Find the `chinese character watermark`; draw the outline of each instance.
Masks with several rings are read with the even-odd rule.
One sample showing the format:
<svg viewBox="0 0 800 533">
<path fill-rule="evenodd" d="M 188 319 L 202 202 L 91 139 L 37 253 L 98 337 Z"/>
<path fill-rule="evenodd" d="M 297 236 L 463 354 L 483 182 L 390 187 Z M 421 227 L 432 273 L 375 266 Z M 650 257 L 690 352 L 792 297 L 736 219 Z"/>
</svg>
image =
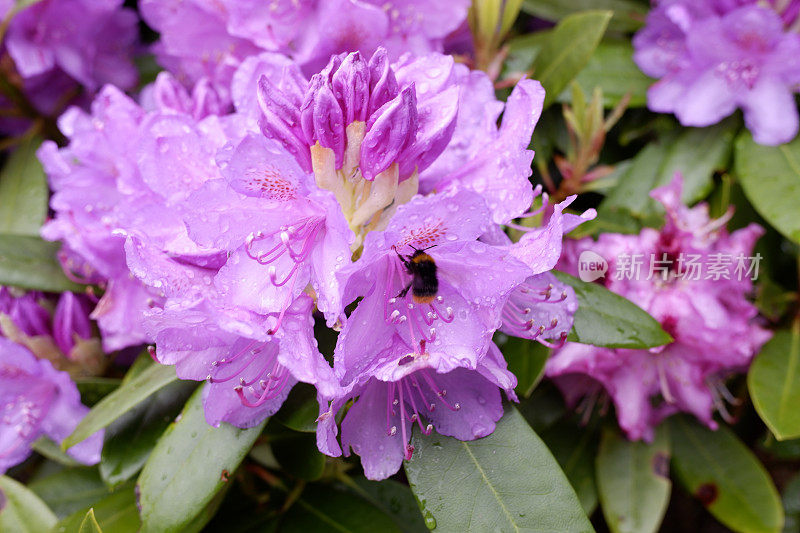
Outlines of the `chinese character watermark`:
<svg viewBox="0 0 800 533">
<path fill-rule="evenodd" d="M 584 281 L 591 282 L 605 277 L 611 269 L 610 277 L 618 281 L 628 280 L 635 281 L 645 279 L 666 282 L 672 280 L 690 281 L 757 280 L 760 263 L 762 259 L 761 253 L 754 255 L 715 253 L 705 255 L 697 253 L 680 253 L 676 255 L 663 252 L 658 254 L 622 253 L 614 258 L 605 258 L 592 250 L 584 250 L 580 255 L 578 263 L 578 275 Z"/>
</svg>

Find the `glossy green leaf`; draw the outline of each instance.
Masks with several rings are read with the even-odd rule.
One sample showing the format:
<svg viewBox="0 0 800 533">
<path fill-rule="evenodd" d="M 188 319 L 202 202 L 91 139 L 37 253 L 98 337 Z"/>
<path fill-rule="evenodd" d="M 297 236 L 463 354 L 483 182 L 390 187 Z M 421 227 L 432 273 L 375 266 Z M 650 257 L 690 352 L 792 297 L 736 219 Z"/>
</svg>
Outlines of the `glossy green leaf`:
<svg viewBox="0 0 800 533">
<path fill-rule="evenodd" d="M 317 426 L 316 419 L 319 413 L 319 405 L 316 398 L 316 390 L 313 386 L 303 383 L 297 383 L 292 389 L 282 407 L 272 418 L 287 427 L 296 431 L 311 433 L 315 433 Z"/>
<path fill-rule="evenodd" d="M 168 384 L 115 421 L 107 428 L 99 468 L 100 474 L 105 482 L 113 486 L 132 478 L 144 465 L 151 451 L 163 432 L 180 412 L 186 401 L 197 386 L 196 382 L 179 380 Z"/>
<path fill-rule="evenodd" d="M 371 481 L 361 477 L 353 480 L 359 492 L 363 497 L 377 506 L 387 514 L 392 517 L 399 529 L 405 533 L 427 533 L 428 530 L 424 522 L 415 498 L 409 487 L 391 479 L 379 481 Z"/>
<path fill-rule="evenodd" d="M 38 236 L 39 230 L 47 215 L 49 191 L 45 174 L 41 164 L 35 155 L 42 140 L 36 136 L 23 140 L 9 157 L 0 174 L 0 234 Z"/>
<path fill-rule="evenodd" d="M 81 467 L 65 469 L 32 482 L 29 486 L 52 510 L 60 518 L 82 509 L 85 509 L 109 494 L 109 490 L 105 485 L 99 475 L 96 468 Z"/>
<path fill-rule="evenodd" d="M 285 533 L 306 533 L 318 531 L 334 531 L 344 533 L 371 533 L 375 532 L 388 533 L 401 532 L 389 516 L 377 507 L 348 491 L 317 485 L 311 485 L 304 490 L 302 495 L 293 505 L 281 521 L 280 532 Z"/>
<path fill-rule="evenodd" d="M 629 441 L 616 430 L 604 430 L 596 462 L 597 484 L 602 509 L 607 524 L 613 533 L 645 533 L 658 531 L 669 501 L 671 490 L 671 483 L 668 476 L 670 447 L 666 430 L 663 426 L 657 430 L 652 443 Z"/>
<path fill-rule="evenodd" d="M 326 460 L 324 455 L 319 452 L 316 443 L 316 436 L 312 434 L 290 430 L 279 424 L 272 424 L 267 429 L 266 434 L 269 439 L 273 455 L 284 471 L 298 478 L 310 481 L 317 480 L 322 476 Z"/>
<path fill-rule="evenodd" d="M 664 331 L 656 320 L 635 304 L 595 283 L 587 283 L 567 274 L 554 271 L 554 275 L 561 281 L 571 286 L 574 290 L 579 302 L 579 307 L 574 317 L 574 324 L 569 340 L 585 344 L 608 347 L 641 349 L 663 345 L 672 342 L 672 338 Z"/>
<path fill-rule="evenodd" d="M 746 446 L 723 424 L 715 431 L 705 428 L 687 416 L 676 416 L 669 419 L 669 431 L 673 454 L 672 465 L 677 479 L 686 490 L 696 498 L 723 524 L 735 531 L 753 533 L 781 531 L 784 520 L 783 511 L 778 493 L 764 467 Z"/>
<path fill-rule="evenodd" d="M 546 91 L 545 106 L 553 103 L 561 92 L 587 64 L 604 33 L 612 14 L 610 11 L 583 11 L 568 16 L 561 20 L 547 38 L 536 56 L 533 66 L 533 78 L 539 80 Z"/>
<path fill-rule="evenodd" d="M 416 431 L 412 441 L 415 449 L 412 459 L 406 462 L 405 469 L 411 488 L 417 498 L 428 526 L 434 526 L 442 531 L 592 531 L 592 527 L 585 515 L 576 495 L 558 464 L 542 441 L 533 431 L 516 409 L 508 408 L 492 434 L 484 438 L 466 442 L 434 433 L 426 436 Z"/>
<path fill-rule="evenodd" d="M 60 247 L 59 243 L 47 242 L 38 237 L 33 236 L 0 234 L 0 285 L 9 285 L 27 289 L 54 292 L 74 291 L 79 292 L 83 290 L 83 286 L 74 283 L 65 276 L 60 265 L 56 259 L 56 253 Z"/>
<path fill-rule="evenodd" d="M 598 503 L 598 498 L 595 477 L 595 459 L 597 452 L 598 432 L 587 426 L 579 426 L 567 420 L 562 420 L 551 426 L 541 433 L 541 437 L 558 462 L 576 493 L 587 516 L 592 514 Z"/>
<path fill-rule="evenodd" d="M 630 98 L 628 107 L 642 107 L 646 105 L 646 96 L 647 90 L 654 80 L 643 74 L 633 60 L 633 49 L 630 41 L 615 41 L 600 43 L 586 65 L 575 78 L 575 82 L 581 87 L 586 94 L 591 94 L 595 87 L 600 87 L 603 91 L 603 103 L 605 107 L 611 108 L 617 105 L 627 94 Z M 567 102 L 571 100 L 569 89 L 559 95 L 559 101 Z"/>
<path fill-rule="evenodd" d="M 773 338 L 763 347 L 750 368 L 747 379 L 749 392 L 757 412 L 773 434 L 780 440 L 790 439 L 800 437 L 800 363 L 800 324 L 796 324 L 791 331 L 777 331 Z"/>
<path fill-rule="evenodd" d="M 726 166 L 732 150 L 734 136 L 738 128 L 738 120 L 733 117 L 706 128 L 686 128 L 672 135 L 664 135 L 659 142 L 651 142 L 635 156 L 627 170 L 619 178 L 618 183 L 609 193 L 600 210 L 611 208 L 628 210 L 640 219 L 663 211 L 649 195 L 652 189 L 669 184 L 673 179 L 676 172 L 680 172 L 684 178 L 683 202 L 692 203 L 705 197 L 713 189 L 713 172 Z"/>
<path fill-rule="evenodd" d="M 736 139 L 735 165 L 736 173 L 748 198 L 759 214 L 781 233 L 796 242 L 800 244 L 800 218 L 797 213 L 800 202 L 800 137 L 795 138 L 791 143 L 778 146 L 766 146 L 755 143 L 749 132 L 745 131 Z"/>
<path fill-rule="evenodd" d="M 155 532 L 165 533 L 179 531 L 192 521 L 224 487 L 263 429 L 265 422 L 251 429 L 241 430 L 223 422 L 218 429 L 208 425 L 205 419 L 201 387 L 191 396 L 178 420 L 166 430 L 149 457 L 139 478 L 138 483 L 142 523 L 142 533 Z"/>
<path fill-rule="evenodd" d="M 153 364 L 143 372 L 122 385 L 95 405 L 74 430 L 62 443 L 62 449 L 66 449 L 83 440 L 112 423 L 155 392 L 177 379 L 174 367 L 157 364 Z"/>
<path fill-rule="evenodd" d="M 523 11 L 540 18 L 552 21 L 557 21 L 571 14 L 591 9 L 604 9 L 613 11 L 613 17 L 609 24 L 610 29 L 621 31 L 631 31 L 640 27 L 648 11 L 647 4 L 633 0 L 572 0 L 568 1 L 560 0 L 524 0 L 522 7 Z"/>
<path fill-rule="evenodd" d="M 0 531 L 4 532 L 25 533 L 49 533 L 57 521 L 56 516 L 48 507 L 33 491 L 11 478 L 0 474 Z"/>
<path fill-rule="evenodd" d="M 516 391 L 520 396 L 529 397 L 543 376 L 546 363 L 550 353 L 550 349 L 535 341 L 513 337 L 509 337 L 501 346 L 501 350 L 508 364 L 508 369 L 517 377 L 518 383 Z"/>
<path fill-rule="evenodd" d="M 95 519 L 102 530 L 108 533 L 137 533 L 141 525 L 138 512 L 133 483 L 92 504 L 91 508 L 94 513 Z M 85 508 L 72 514 L 60 521 L 54 529 L 54 533 L 73 533 L 79 529 L 90 508 Z"/>
<path fill-rule="evenodd" d="M 79 529 L 79 533 L 103 533 L 95 517 L 94 510 L 90 509 L 87 513 L 82 522 Z"/>
</svg>

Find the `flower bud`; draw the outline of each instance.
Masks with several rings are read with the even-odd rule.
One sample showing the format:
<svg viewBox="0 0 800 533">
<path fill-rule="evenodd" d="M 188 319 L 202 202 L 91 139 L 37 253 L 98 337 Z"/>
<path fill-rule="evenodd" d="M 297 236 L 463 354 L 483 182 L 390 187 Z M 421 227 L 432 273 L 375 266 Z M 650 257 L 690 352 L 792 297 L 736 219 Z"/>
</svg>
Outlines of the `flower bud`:
<svg viewBox="0 0 800 533">
<path fill-rule="evenodd" d="M 331 83 L 334 95 L 341 104 L 344 115 L 344 122 L 345 126 L 357 121 L 366 122 L 370 95 L 369 88 L 370 73 L 368 65 L 357 51 L 346 56 L 337 70 L 332 74 Z"/>
<path fill-rule="evenodd" d="M 258 81 L 257 98 L 262 114 L 259 125 L 265 136 L 276 140 L 285 145 L 287 150 L 295 157 L 300 165 L 307 171 L 311 171 L 311 159 L 300 122 L 300 110 L 295 103 L 290 100 L 286 93 L 273 85 L 266 76 L 261 76 Z"/>
<path fill-rule="evenodd" d="M 395 75 L 390 66 L 386 50 L 380 47 L 373 55 L 369 61 L 370 81 L 370 98 L 367 116 L 370 116 L 385 104 L 397 96 L 399 90 L 397 81 Z"/>
<path fill-rule="evenodd" d="M 325 74 L 320 73 L 313 76 L 304 101 L 301 107 L 301 123 L 303 132 L 309 145 L 313 145 L 318 141 L 322 147 L 333 149 L 336 159 L 336 168 L 342 168 L 346 134 L 342 109 Z"/>
<path fill-rule="evenodd" d="M 49 312 L 38 303 L 43 294 L 36 292 L 27 292 L 20 296 L 13 295 L 7 287 L 0 287 L 0 313 L 8 316 L 16 327 L 26 335 L 31 336 L 50 335 L 49 323 L 50 319 Z"/>
<path fill-rule="evenodd" d="M 84 299 L 77 296 L 71 292 L 65 292 L 60 297 L 54 313 L 53 336 L 55 343 L 64 354 L 69 354 L 75 344 L 75 335 L 87 341 L 92 333 L 89 315 L 90 311 Z"/>
<path fill-rule="evenodd" d="M 410 144 L 414 142 L 417 133 L 418 125 L 415 90 L 413 84 L 404 90 L 399 95 L 379 109 L 369 119 L 367 126 L 367 132 L 363 141 L 361 151 L 361 169 L 363 176 L 370 181 L 378 174 L 387 169 Z"/>
</svg>

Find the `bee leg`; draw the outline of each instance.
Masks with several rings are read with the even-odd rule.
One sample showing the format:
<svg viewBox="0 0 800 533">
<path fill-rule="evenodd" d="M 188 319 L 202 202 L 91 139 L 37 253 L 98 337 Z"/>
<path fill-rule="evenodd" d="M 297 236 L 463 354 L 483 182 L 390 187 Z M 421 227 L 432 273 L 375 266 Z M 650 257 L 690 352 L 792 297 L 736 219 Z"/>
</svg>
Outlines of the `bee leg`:
<svg viewBox="0 0 800 533">
<path fill-rule="evenodd" d="M 396 298 L 402 298 L 406 296 L 411 287 L 411 283 L 409 283 L 406 287 L 397 294 Z"/>
</svg>

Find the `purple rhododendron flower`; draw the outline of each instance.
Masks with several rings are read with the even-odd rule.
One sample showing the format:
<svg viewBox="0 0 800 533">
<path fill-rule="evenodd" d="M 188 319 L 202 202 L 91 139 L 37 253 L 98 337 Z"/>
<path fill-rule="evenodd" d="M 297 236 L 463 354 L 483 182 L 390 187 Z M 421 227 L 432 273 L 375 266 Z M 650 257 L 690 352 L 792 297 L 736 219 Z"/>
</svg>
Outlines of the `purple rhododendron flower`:
<svg viewBox="0 0 800 533">
<path fill-rule="evenodd" d="M 648 350 L 613 349 L 570 343 L 555 352 L 547 364 L 547 375 L 554 378 L 572 402 L 584 394 L 597 394 L 600 385 L 613 398 L 620 426 L 631 439 L 652 439 L 654 427 L 666 417 L 679 411 L 690 412 L 711 428 L 717 427 L 712 417 L 716 409 L 726 416 L 722 398 L 728 395 L 721 381 L 729 374 L 745 370 L 756 352 L 772 335 L 755 322 L 757 308 L 746 299 L 752 288 L 752 278 L 736 271 L 742 267 L 736 258 L 749 256 L 763 230 L 754 224 L 729 234 L 724 227 L 727 217 L 717 220 L 709 219 L 707 204 L 701 204 L 690 209 L 681 204 L 682 179 L 678 174 L 672 183 L 650 193 L 667 209 L 666 223 L 661 230 L 646 228 L 638 235 L 602 234 L 596 242 L 589 238 L 568 242 L 559 267 L 577 275 L 580 253 L 589 250 L 608 260 L 609 273 L 626 270 L 637 253 L 660 262 L 655 276 L 630 274 L 610 275 L 603 279 L 607 288 L 627 298 L 649 312 L 675 340 L 669 345 Z"/>
<path fill-rule="evenodd" d="M 12 71 L 4 73 L 24 95 L 37 111 L 47 116 L 60 112 L 63 105 L 72 100 L 79 86 L 92 93 L 104 84 L 111 83 L 124 89 L 134 87 L 138 76 L 132 58 L 138 39 L 138 18 L 135 12 L 123 7 L 123 0 L 41 0 L 16 12 L 12 2 L 0 3 L 0 19 L 11 17 L 2 42 L 2 52 L 7 53 L 11 60 L 4 68 Z M 15 118 L 3 118 L 0 128 L 6 131 L 16 131 L 25 126 L 24 121 Z M 0 97 L 0 108 L 12 106 L 10 101 Z"/>
<path fill-rule="evenodd" d="M 224 0 L 213 2 L 202 0 L 145 0 L 139 4 L 143 17 L 161 36 L 154 50 L 162 65 L 192 82 L 207 77 L 219 92 L 227 95 L 236 68 L 247 58 L 263 52 L 276 52 L 290 56 L 309 74 L 320 70 L 334 54 L 357 51 L 369 57 L 380 45 L 386 49 L 391 59 L 397 59 L 405 52 L 420 54 L 442 50 L 445 37 L 465 22 L 469 5 L 468 0 L 388 0 L 273 0 L 266 2 L 251 0 Z"/>
<path fill-rule="evenodd" d="M 31 445 L 35 440 L 44 435 L 59 443 L 71 433 L 88 410 L 81 402 L 77 388 L 66 372 L 56 370 L 49 361 L 38 359 L 28 349 L 5 338 L 0 337 L 0 474 L 25 460 L 31 454 Z M 87 465 L 99 462 L 103 439 L 103 431 L 99 431 L 90 437 L 68 449 L 66 453 Z"/>
<path fill-rule="evenodd" d="M 184 198 L 205 180 L 219 175 L 212 156 L 227 140 L 229 135 L 244 135 L 235 119 L 227 121 L 209 113 L 219 110 L 218 100 L 201 81 L 190 97 L 169 75 L 161 74 L 149 92 L 148 102 L 157 107 L 149 113 L 112 86 L 105 87 L 94 101 L 91 114 L 72 107 L 59 120 L 60 129 L 71 140 L 68 147 L 59 150 L 54 142 L 45 142 L 38 153 L 54 191 L 51 207 L 57 215 L 42 228 L 43 238 L 65 242 L 60 257 L 66 271 L 81 281 L 101 285 L 106 290 L 92 314 L 103 334 L 104 347 L 108 352 L 149 341 L 142 322 L 142 313 L 161 298 L 159 291 L 147 287 L 129 273 L 124 251 L 126 234 L 138 231 L 159 242 L 164 251 L 190 262 L 214 261 L 216 251 L 200 250 L 189 238 L 181 220 L 168 205 Z M 185 158 L 175 158 L 172 151 L 179 151 Z M 177 183 L 171 178 L 182 175 L 184 180 Z"/>
<path fill-rule="evenodd" d="M 798 116 L 794 98 L 800 79 L 800 22 L 797 2 L 777 2 L 767 3 L 751 1 L 724 2 L 716 0 L 693 1 L 672 0 L 660 2 L 648 16 L 647 25 L 634 37 L 635 61 L 647 75 L 660 79 L 648 92 L 648 106 L 654 111 L 675 113 L 682 124 L 688 126 L 708 126 L 731 114 L 737 107 L 743 110 L 746 124 L 757 143 L 773 145 L 789 142 L 798 132 Z"/>
</svg>

